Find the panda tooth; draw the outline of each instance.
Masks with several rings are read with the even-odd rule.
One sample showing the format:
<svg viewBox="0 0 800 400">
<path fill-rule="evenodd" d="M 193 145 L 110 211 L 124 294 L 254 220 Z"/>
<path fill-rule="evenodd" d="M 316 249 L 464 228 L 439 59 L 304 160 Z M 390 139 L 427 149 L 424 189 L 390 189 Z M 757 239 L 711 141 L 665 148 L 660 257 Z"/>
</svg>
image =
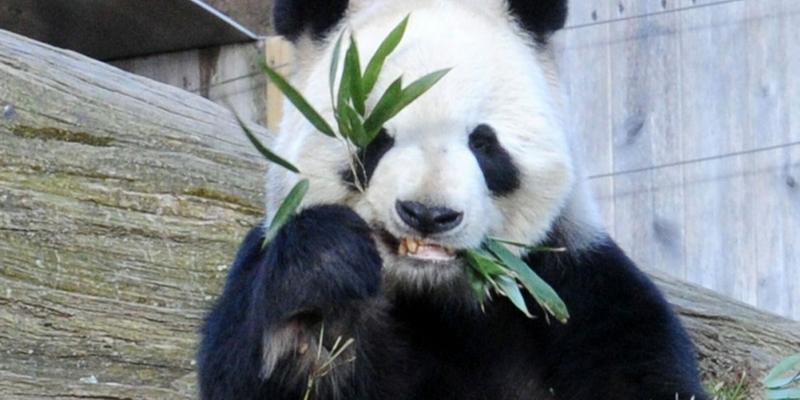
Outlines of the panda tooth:
<svg viewBox="0 0 800 400">
<path fill-rule="evenodd" d="M 406 239 L 402 239 L 400 242 L 398 249 L 398 254 L 402 256 L 403 256 L 407 255 L 408 251 L 408 247 Z"/>
<path fill-rule="evenodd" d="M 420 245 L 418 241 L 414 239 L 407 239 L 407 245 L 408 251 L 412 253 L 416 253 L 418 250 Z"/>
</svg>

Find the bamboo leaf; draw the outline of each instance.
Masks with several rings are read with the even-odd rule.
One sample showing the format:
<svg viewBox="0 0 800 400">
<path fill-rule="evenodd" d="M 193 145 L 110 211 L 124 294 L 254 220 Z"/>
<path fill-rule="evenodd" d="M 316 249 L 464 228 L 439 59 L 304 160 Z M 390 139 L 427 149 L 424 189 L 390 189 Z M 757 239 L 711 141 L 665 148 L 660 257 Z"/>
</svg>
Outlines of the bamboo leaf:
<svg viewBox="0 0 800 400">
<path fill-rule="evenodd" d="M 478 271 L 471 265 L 465 269 L 467 275 L 467 279 L 469 284 L 476 296 L 480 304 L 483 304 L 486 299 L 489 284 L 482 274 Z"/>
<path fill-rule="evenodd" d="M 365 106 L 366 98 L 363 86 L 361 72 L 360 59 L 356 41 L 354 37 L 351 37 L 350 44 L 345 57 L 345 67 L 343 73 L 347 78 L 347 82 L 349 86 L 350 98 L 355 109 L 361 116 L 365 115 Z"/>
<path fill-rule="evenodd" d="M 337 100 L 336 109 L 338 113 L 336 117 L 346 118 L 346 114 L 342 109 L 347 105 L 351 98 L 351 86 L 350 81 L 351 75 L 347 71 L 347 64 L 345 60 L 345 66 L 340 79 L 339 88 L 337 95 Z"/>
<path fill-rule="evenodd" d="M 473 266 L 477 272 L 489 279 L 498 276 L 508 275 L 509 271 L 504 268 L 498 263 L 493 255 L 480 250 L 471 249 L 466 251 L 464 253 L 468 263 Z"/>
<path fill-rule="evenodd" d="M 505 248 L 503 244 L 490 240 L 487 243 L 488 249 L 503 262 L 505 266 L 515 273 L 521 282 L 542 308 L 562 323 L 566 323 L 570 317 L 566 306 L 563 301 L 548 283 L 541 279 L 527 264 Z"/>
<path fill-rule="evenodd" d="M 523 296 L 517 283 L 511 278 L 507 276 L 499 276 L 495 281 L 501 294 L 505 296 L 521 311 L 529 318 L 533 318 L 528 309 Z"/>
<path fill-rule="evenodd" d="M 317 130 L 331 137 L 335 137 L 334 131 L 326 121 L 294 87 L 284 78 L 266 64 L 261 65 L 263 70 L 268 77 L 289 100 L 305 117 Z"/>
<path fill-rule="evenodd" d="M 382 69 L 386 59 L 397 47 L 401 41 L 405 33 L 409 20 L 410 16 L 406 16 L 389 34 L 380 45 L 368 63 L 364 76 L 363 85 L 365 95 L 369 96 L 377 81 L 379 74 Z"/>
<path fill-rule="evenodd" d="M 416 100 L 430 89 L 450 72 L 451 68 L 447 68 L 426 75 L 413 82 L 403 90 L 399 100 L 395 114 L 398 113 L 408 105 Z"/>
<path fill-rule="evenodd" d="M 800 388 L 790 388 L 786 389 L 782 389 L 772 390 L 767 391 L 767 399 L 772 400 L 800 400 Z"/>
<path fill-rule="evenodd" d="M 238 115 L 234 114 L 237 121 L 243 131 L 249 140 L 259 153 L 268 160 L 283 167 L 292 172 L 299 173 L 298 168 L 273 152 L 266 147 L 261 142 L 249 128 L 245 124 Z"/>
<path fill-rule="evenodd" d="M 393 111 L 396 107 L 399 101 L 402 90 L 402 76 L 391 83 L 376 104 L 364 124 L 365 129 L 370 138 L 374 138 L 378 134 L 384 123 L 391 119 Z"/>
<path fill-rule="evenodd" d="M 380 115 L 381 118 L 375 118 L 371 121 L 365 127 L 368 132 L 381 128 L 383 124 L 392 118 L 425 93 L 448 73 L 451 69 L 444 69 L 426 75 L 410 84 L 409 86 L 402 90 L 399 95 L 391 104 L 393 107 Z"/>
<path fill-rule="evenodd" d="M 498 242 L 515 247 L 523 248 L 535 252 L 553 252 L 558 253 L 567 251 L 567 249 L 563 247 L 558 247 L 536 246 L 520 242 L 519 242 L 493 237 L 489 239 Z"/>
<path fill-rule="evenodd" d="M 769 372 L 763 381 L 764 385 L 768 388 L 780 388 L 792 382 L 797 373 L 800 373 L 800 361 L 800 353 L 798 353 L 785 359 Z M 791 376 L 787 378 L 785 375 L 795 369 L 795 373 Z"/>
<path fill-rule="evenodd" d="M 343 41 L 344 35 L 344 31 L 338 38 L 333 51 L 332 56 L 330 68 L 329 79 L 329 85 L 330 91 L 331 99 L 332 103 L 335 96 L 334 97 L 335 84 L 338 73 L 339 60 L 341 52 L 341 46 Z"/>
<path fill-rule="evenodd" d="M 264 247 L 273 240 L 282 227 L 286 224 L 295 213 L 303 199 L 309 188 L 309 182 L 307 179 L 303 179 L 296 184 L 291 190 L 278 209 L 265 234 L 264 243 Z"/>
<path fill-rule="evenodd" d="M 358 148 L 365 148 L 370 142 L 364 129 L 363 121 L 357 111 L 350 106 L 346 105 L 344 109 L 350 128 L 349 138 Z"/>
</svg>

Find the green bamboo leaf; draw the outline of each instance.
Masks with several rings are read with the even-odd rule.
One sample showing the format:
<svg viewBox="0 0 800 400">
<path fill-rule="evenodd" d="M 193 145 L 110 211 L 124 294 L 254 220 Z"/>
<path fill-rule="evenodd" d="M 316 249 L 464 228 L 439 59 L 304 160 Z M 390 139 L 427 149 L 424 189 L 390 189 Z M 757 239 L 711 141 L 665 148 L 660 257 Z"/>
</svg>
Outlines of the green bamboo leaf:
<svg viewBox="0 0 800 400">
<path fill-rule="evenodd" d="M 335 96 L 334 97 L 335 84 L 338 73 L 339 60 L 341 52 L 341 46 L 345 35 L 343 31 L 337 40 L 333 51 L 331 63 L 330 67 L 329 80 L 329 85 L 330 91 L 331 99 L 332 103 Z"/>
<path fill-rule="evenodd" d="M 533 252 L 556 252 L 554 253 L 566 252 L 567 248 L 559 247 L 537 246 L 519 242 L 493 237 L 491 237 L 488 239 L 498 242 L 515 247 L 523 248 L 529 250 Z"/>
<path fill-rule="evenodd" d="M 284 78 L 266 64 L 261 65 L 263 70 L 268 77 L 289 100 L 305 117 L 317 130 L 331 137 L 335 137 L 334 131 L 326 121 L 294 87 Z"/>
<path fill-rule="evenodd" d="M 346 118 L 346 113 L 340 109 L 342 109 L 350 102 L 351 96 L 351 88 L 350 79 L 352 75 L 347 71 L 347 63 L 345 59 L 345 65 L 342 74 L 340 78 L 339 89 L 337 95 L 337 99 L 336 110 L 338 111 L 337 118 Z"/>
<path fill-rule="evenodd" d="M 425 93 L 448 73 L 451 69 L 444 69 L 426 75 L 412 83 L 402 91 L 392 103 L 393 107 L 386 112 L 382 113 L 381 118 L 376 118 L 371 121 L 369 125 L 365 125 L 366 130 L 370 132 L 376 129 L 380 129 L 382 125 L 395 116 Z"/>
<path fill-rule="evenodd" d="M 289 162 L 279 156 L 264 146 L 251 130 L 244 123 L 239 116 L 234 113 L 235 118 L 243 131 L 249 140 L 259 153 L 268 160 L 283 167 L 292 172 L 299 173 L 299 169 Z"/>
<path fill-rule="evenodd" d="M 800 400 L 800 388 L 790 388 L 786 389 L 781 389 L 771 390 L 767 391 L 767 399 L 772 400 Z"/>
<path fill-rule="evenodd" d="M 370 142 L 364 129 L 363 121 L 357 111 L 353 108 L 346 105 L 344 108 L 346 116 L 348 120 L 350 128 L 349 138 L 358 148 L 365 148 Z"/>
<path fill-rule="evenodd" d="M 495 281 L 499 292 L 506 297 L 521 311 L 529 318 L 533 318 L 528 309 L 523 296 L 517 283 L 511 278 L 507 276 L 498 276 Z"/>
<path fill-rule="evenodd" d="M 490 283 L 488 282 L 480 272 L 476 271 L 474 267 L 470 265 L 469 267 L 465 269 L 467 275 L 467 279 L 469 284 L 480 304 L 484 303 L 486 299 Z"/>
<path fill-rule="evenodd" d="M 496 259 L 493 255 L 481 250 L 471 249 L 464 252 L 465 257 L 467 261 L 473 268 L 487 279 L 490 279 L 494 277 L 508 275 L 509 271 L 496 261 Z"/>
<path fill-rule="evenodd" d="M 343 74 L 347 76 L 347 82 L 349 86 L 351 102 L 360 115 L 365 115 L 366 111 L 365 107 L 366 97 L 363 86 L 361 73 L 360 58 L 355 38 L 351 36 L 350 44 L 345 57 L 345 66 Z"/>
<path fill-rule="evenodd" d="M 767 376 L 764 378 L 763 383 L 767 388 L 780 388 L 792 382 L 792 378 L 796 377 L 799 372 L 800 374 L 800 353 L 798 353 L 785 359 L 769 372 Z M 786 377 L 785 375 L 793 370 L 796 371 L 790 375 L 792 376 Z"/>
<path fill-rule="evenodd" d="M 273 240 L 282 227 L 286 224 L 295 213 L 303 199 L 309 188 L 309 182 L 307 179 L 303 179 L 296 184 L 291 190 L 278 209 L 265 234 L 264 241 L 264 247 Z"/>
<path fill-rule="evenodd" d="M 364 123 L 364 127 L 370 138 L 374 138 L 378 134 L 384 123 L 388 121 L 392 116 L 393 111 L 396 107 L 399 101 L 402 90 L 402 76 L 391 83 L 376 104 Z"/>
<path fill-rule="evenodd" d="M 563 301 L 548 283 L 541 279 L 527 264 L 512 253 L 500 243 L 490 240 L 486 242 L 488 249 L 503 262 L 504 265 L 516 274 L 520 281 L 543 309 L 553 316 L 562 323 L 566 323 L 570 317 L 566 306 Z"/>
<path fill-rule="evenodd" d="M 451 68 L 447 68 L 426 75 L 413 82 L 403 90 L 397 106 L 396 114 L 398 113 L 407 106 L 425 93 L 430 89 L 452 70 Z"/>
<path fill-rule="evenodd" d="M 380 45 L 368 63 L 364 76 L 363 82 L 364 94 L 368 97 L 372 90 L 373 90 L 386 59 L 397 47 L 401 41 L 405 33 L 409 20 L 410 16 L 406 16 L 389 34 Z"/>
</svg>

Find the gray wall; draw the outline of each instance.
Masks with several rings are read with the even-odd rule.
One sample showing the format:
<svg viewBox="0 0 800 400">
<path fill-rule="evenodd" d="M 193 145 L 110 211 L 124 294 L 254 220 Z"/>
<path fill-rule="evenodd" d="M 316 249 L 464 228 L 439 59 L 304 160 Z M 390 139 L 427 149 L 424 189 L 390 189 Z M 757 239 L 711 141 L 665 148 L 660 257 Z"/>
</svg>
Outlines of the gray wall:
<svg viewBox="0 0 800 400">
<path fill-rule="evenodd" d="M 570 109 L 568 125 L 583 138 L 580 145 L 586 155 L 589 177 L 610 232 L 640 266 L 698 283 L 758 307 L 800 320 L 800 0 L 573 0 L 568 28 L 556 36 L 556 52 Z"/>
</svg>

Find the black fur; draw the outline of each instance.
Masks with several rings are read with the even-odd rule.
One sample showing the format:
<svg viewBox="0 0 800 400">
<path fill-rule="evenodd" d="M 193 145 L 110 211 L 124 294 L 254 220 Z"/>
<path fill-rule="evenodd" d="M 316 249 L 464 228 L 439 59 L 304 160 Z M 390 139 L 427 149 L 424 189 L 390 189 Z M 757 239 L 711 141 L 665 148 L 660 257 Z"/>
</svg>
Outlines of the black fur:
<svg viewBox="0 0 800 400">
<path fill-rule="evenodd" d="M 476 127 L 469 137 L 469 146 L 476 158 L 483 173 L 488 188 L 496 195 L 502 196 L 511 193 L 519 187 L 520 183 L 519 171 L 508 152 L 502 146 L 499 142 L 493 129 L 487 125 L 483 124 Z"/>
<path fill-rule="evenodd" d="M 512 13 L 524 29 L 534 34 L 539 41 L 544 41 L 554 32 L 564 27 L 568 13 L 568 0 L 507 0 Z"/>
<path fill-rule="evenodd" d="M 377 136 L 364 150 L 359 152 L 359 156 L 360 164 L 354 160 L 354 164 L 361 183 L 368 184 L 374 172 L 383 156 L 393 147 L 395 142 L 393 137 L 389 135 L 383 128 Z M 355 176 L 351 167 L 347 166 L 341 174 L 343 181 L 349 184 L 349 188 L 354 191 L 358 189 L 355 183 Z"/>
<path fill-rule="evenodd" d="M 203 400 L 301 399 L 306 383 L 302 370 L 298 380 L 291 377 L 298 372 L 294 354 L 286 356 L 268 379 L 260 376 L 263 335 L 301 313 L 311 312 L 330 326 L 338 326 L 346 337 L 355 337 L 356 355 L 352 372 L 339 381 L 339 399 L 460 399 L 657 400 L 706 399 L 699 384 L 692 346 L 685 332 L 661 294 L 610 239 L 592 251 L 579 254 L 543 253 L 528 257 L 529 264 L 562 295 L 573 317 L 567 325 L 549 322 L 529 298 L 529 304 L 537 319 L 527 319 L 504 298 L 498 297 L 486 304 L 486 312 L 445 303 L 423 294 L 397 293 L 390 298 L 379 289 L 380 262 L 366 224 L 353 212 L 339 206 L 322 206 L 306 210 L 289 223 L 264 252 L 260 249 L 263 232 L 259 227 L 247 236 L 231 271 L 224 293 L 206 321 L 198 366 Z M 336 399 L 332 391 L 320 391 L 314 399 Z M 373 304 L 383 304 L 382 312 L 375 312 Z"/>
<path fill-rule="evenodd" d="M 247 235 L 229 274 L 224 291 L 205 323 L 198 361 L 202 399 L 245 399 L 303 398 L 296 388 L 286 387 L 280 382 L 262 380 L 259 375 L 262 368 L 262 341 L 266 330 L 279 327 L 298 316 L 321 316 L 354 314 L 350 309 L 355 301 L 376 296 L 379 289 L 381 261 L 366 223 L 348 208 L 339 206 L 322 206 L 302 212 L 286 225 L 266 249 L 262 250 L 264 228 L 256 227 Z"/>
<path fill-rule="evenodd" d="M 286 37 L 291 40 L 295 40 L 303 34 L 308 33 L 315 39 L 323 39 L 326 33 L 338 24 L 346 13 L 349 1 L 345 0 L 276 0 L 273 11 L 274 24 L 277 33 Z"/>
</svg>

